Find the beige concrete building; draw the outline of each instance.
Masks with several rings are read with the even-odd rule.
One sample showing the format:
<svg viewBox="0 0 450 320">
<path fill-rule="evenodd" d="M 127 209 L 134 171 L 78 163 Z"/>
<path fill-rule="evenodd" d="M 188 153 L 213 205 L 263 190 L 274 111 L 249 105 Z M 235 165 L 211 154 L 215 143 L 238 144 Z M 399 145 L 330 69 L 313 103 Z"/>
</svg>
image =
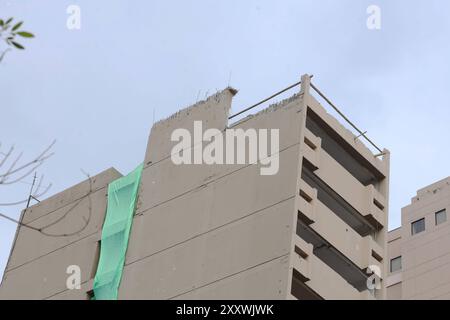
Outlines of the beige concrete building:
<svg viewBox="0 0 450 320">
<path fill-rule="evenodd" d="M 287 99 L 233 123 L 228 122 L 231 103 L 236 90 L 228 88 L 154 125 L 151 131 L 145 157 L 138 202 L 131 233 L 119 295 L 119 299 L 372 299 L 385 297 L 384 284 L 379 290 L 369 291 L 367 284 L 369 266 L 378 266 L 384 279 L 387 236 L 389 166 L 389 151 L 375 156 L 361 141 L 362 137 L 355 136 L 331 115 L 319 102 L 309 77 L 305 75 L 302 79 L 300 92 Z M 55 299 L 88 299 L 91 290 L 99 253 L 102 223 L 106 211 L 107 184 L 121 175 L 113 169 L 109 169 L 93 178 L 29 208 L 22 215 L 23 222 L 38 228 L 51 224 L 45 232 L 59 235 L 76 233 L 70 236 L 50 237 L 25 227 L 19 227 L 0 289 L 0 298 Z M 203 122 L 203 129 L 215 128 L 223 132 L 233 129 L 279 129 L 279 152 L 270 155 L 279 159 L 279 172 L 273 175 L 261 175 L 262 160 L 241 164 L 219 164 L 175 165 L 171 159 L 172 146 L 171 133 L 181 127 L 193 133 L 194 121 Z M 67 267 L 75 264 L 81 268 L 81 289 L 67 290 Z"/>
<path fill-rule="evenodd" d="M 388 299 L 421 299 L 425 300 L 436 299 L 450 299 L 450 225 L 447 220 L 447 213 L 450 208 L 450 177 L 419 190 L 409 205 L 402 209 L 402 226 L 389 232 L 388 237 L 389 276 L 386 282 Z"/>
</svg>

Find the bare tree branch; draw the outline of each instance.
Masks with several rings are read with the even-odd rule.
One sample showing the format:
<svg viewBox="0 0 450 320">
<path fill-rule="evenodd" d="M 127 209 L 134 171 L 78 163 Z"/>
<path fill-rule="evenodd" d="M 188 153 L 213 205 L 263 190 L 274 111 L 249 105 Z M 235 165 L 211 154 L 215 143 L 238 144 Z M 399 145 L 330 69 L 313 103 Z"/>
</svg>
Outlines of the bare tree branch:
<svg viewBox="0 0 450 320">
<path fill-rule="evenodd" d="M 9 151 L 5 154 L 3 153 L 1 154 L 4 154 L 4 157 L 0 163 L 0 168 L 2 167 L 12 153 L 14 149 L 14 146 L 12 146 Z M 0 146 L 1 148 L 1 144 L 0 142 Z"/>
<path fill-rule="evenodd" d="M 19 177 L 14 180 L 6 182 L 4 181 L 7 179 L 0 180 L 0 185 L 5 185 L 12 184 L 18 182 L 22 180 L 28 176 L 32 173 L 36 171 L 34 170 L 41 166 L 44 162 L 45 161 L 43 161 L 37 162 L 39 163 L 27 171 L 26 172 L 26 173 Z M 8 177 L 10 176 L 5 176 Z"/>
<path fill-rule="evenodd" d="M 47 154 L 56 142 L 56 140 L 54 140 L 42 153 L 32 160 L 24 164 L 17 168 L 14 168 L 16 165 L 21 156 L 21 154 L 19 155 L 18 159 L 16 159 L 7 171 L 6 173 L 0 174 L 0 184 L 1 184 L 5 181 L 12 175 L 20 171 L 37 163 L 42 162 L 47 159 L 51 157 L 54 153 Z M 14 149 L 14 147 L 12 147 L 5 157 L 7 159 L 3 159 L 2 163 L 0 165 L 0 169 L 5 162 L 10 155 Z"/>
<path fill-rule="evenodd" d="M 86 229 L 90 222 L 92 215 L 92 202 L 91 195 L 93 191 L 92 179 L 90 175 L 86 173 L 81 169 L 87 176 L 89 183 L 89 189 L 86 195 L 84 195 L 61 216 L 52 222 L 40 227 L 31 226 L 30 224 L 26 224 L 20 221 L 10 217 L 0 212 L 0 217 L 1 217 L 19 225 L 36 231 L 46 236 L 51 237 L 69 237 L 80 233 Z M 81 217 L 85 224 L 80 228 L 71 232 L 67 233 L 58 234 L 50 233 L 45 230 L 57 224 L 65 219 L 77 207 L 87 198 L 88 202 L 88 215 L 86 218 L 83 214 Z"/>
<path fill-rule="evenodd" d="M 30 161 L 20 164 L 23 154 L 22 152 L 12 160 L 15 147 L 12 145 L 6 153 L 0 151 L 0 170 L 10 161 L 6 171 L 0 172 L 0 187 L 14 184 L 19 182 L 23 182 L 24 179 L 30 175 L 55 153 L 50 152 L 56 141 L 55 140 L 36 157 Z M 49 190 L 52 185 L 50 182 L 42 191 L 44 177 L 42 174 L 36 187 L 33 185 L 30 195 L 32 198 L 36 199 L 44 195 Z M 14 206 L 28 202 L 28 198 L 22 200 L 4 203 L 0 203 L 0 206 Z"/>
</svg>

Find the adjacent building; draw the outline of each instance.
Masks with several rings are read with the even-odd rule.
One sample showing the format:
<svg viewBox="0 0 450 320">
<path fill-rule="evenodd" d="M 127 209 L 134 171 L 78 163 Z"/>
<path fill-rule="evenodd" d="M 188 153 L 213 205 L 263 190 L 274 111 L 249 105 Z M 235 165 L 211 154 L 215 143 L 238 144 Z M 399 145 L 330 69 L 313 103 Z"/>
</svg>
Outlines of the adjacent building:
<svg viewBox="0 0 450 320">
<path fill-rule="evenodd" d="M 386 281 L 388 299 L 419 299 L 423 300 L 438 299 L 450 299 L 450 224 L 447 217 L 450 207 L 450 176 L 419 190 L 409 205 L 402 209 L 401 227 L 389 232 L 388 240 L 389 275 Z"/>
<path fill-rule="evenodd" d="M 385 299 L 386 252 L 388 216 L 389 150 L 373 153 L 362 141 L 364 134 L 356 136 L 326 110 L 319 102 L 319 97 L 325 98 L 312 84 L 309 75 L 303 75 L 300 90 L 291 97 L 235 122 L 230 121 L 231 102 L 236 90 L 228 88 L 154 125 L 149 136 L 138 199 L 118 299 Z M 19 227 L 0 288 L 0 298 L 55 299 L 89 299 L 92 295 L 92 286 L 99 255 L 102 224 L 105 215 L 108 183 L 122 176 L 116 170 L 110 169 L 23 211 L 21 221 L 37 228 L 46 227 L 46 235 L 26 227 Z M 216 129 L 224 133 L 232 129 L 279 130 L 279 149 L 269 155 L 279 160 L 279 171 L 272 175 L 262 175 L 263 159 L 236 164 L 174 164 L 171 154 L 174 143 L 170 138 L 174 130 L 182 128 L 195 135 L 194 121 L 202 121 L 203 130 Z M 68 268 L 73 265 L 81 267 L 81 289 L 67 289 Z M 382 285 L 374 290 L 369 284 L 373 269 L 378 269 Z M 204 141 L 193 141 L 192 150 L 205 145 Z M 244 144 L 249 148 L 250 141 L 246 139 Z"/>
</svg>

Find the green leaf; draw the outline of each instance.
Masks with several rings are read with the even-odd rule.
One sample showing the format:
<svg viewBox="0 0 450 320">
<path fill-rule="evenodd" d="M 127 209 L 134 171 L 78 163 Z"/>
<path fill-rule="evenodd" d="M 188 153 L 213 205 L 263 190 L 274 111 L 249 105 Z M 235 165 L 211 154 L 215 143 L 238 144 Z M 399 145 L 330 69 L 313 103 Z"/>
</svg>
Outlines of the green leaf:
<svg viewBox="0 0 450 320">
<path fill-rule="evenodd" d="M 0 26 L 3 26 L 4 24 L 4 22 L 1 18 L 0 20 Z"/>
<path fill-rule="evenodd" d="M 9 24 L 13 19 L 12 17 L 8 19 L 5 23 L 5 24 Z"/>
<path fill-rule="evenodd" d="M 32 38 L 35 36 L 32 33 L 24 31 L 19 31 L 21 32 L 17 32 L 17 34 L 23 37 L 28 38 Z"/>
<path fill-rule="evenodd" d="M 18 49 L 22 49 L 21 50 L 25 49 L 22 45 L 16 42 L 12 41 L 11 42 L 14 46 L 15 47 Z"/>
<path fill-rule="evenodd" d="M 20 27 L 23 23 L 24 22 L 20 22 L 15 25 L 14 26 L 12 29 L 12 31 L 14 31 L 18 29 L 19 27 L 20 29 Z"/>
</svg>

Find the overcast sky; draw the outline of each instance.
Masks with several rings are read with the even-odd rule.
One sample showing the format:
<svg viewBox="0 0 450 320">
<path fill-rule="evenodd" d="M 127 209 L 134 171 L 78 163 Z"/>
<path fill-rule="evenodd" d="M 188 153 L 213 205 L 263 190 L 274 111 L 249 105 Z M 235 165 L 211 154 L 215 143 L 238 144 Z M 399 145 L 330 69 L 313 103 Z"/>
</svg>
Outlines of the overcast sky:
<svg viewBox="0 0 450 320">
<path fill-rule="evenodd" d="M 40 170 L 53 185 L 49 196 L 85 179 L 80 168 L 93 175 L 113 166 L 125 174 L 142 162 L 155 109 L 156 121 L 230 84 L 240 91 L 233 101 L 233 111 L 238 111 L 297 81 L 303 73 L 314 74 L 314 83 L 379 145 L 391 150 L 390 229 L 400 226 L 400 208 L 408 204 L 418 189 L 450 175 L 449 157 L 450 117 L 450 18 L 450 4 L 447 0 L 423 1 L 312 0 L 308 1 L 136 1 L 98 0 L 94 1 L 32 0 L 10 1 L 0 0 L 0 18 L 14 17 L 25 22 L 23 28 L 36 34 L 36 39 L 21 41 L 27 50 L 8 52 L 0 66 L 0 140 L 3 152 L 11 145 L 24 152 L 24 158 L 32 158 L 56 138 L 55 154 Z M 6 263 L 16 228 L 13 223 L 0 218 L 0 276 Z M 0 187 L 0 203 L 25 199 L 30 185 L 22 183 L 11 187 Z M 366 25 L 368 5 L 379 5 L 381 12 L 381 30 L 369 30 Z M 74 4 L 81 8 L 81 30 L 67 29 L 67 7 Z M 0 207 L 0 211 L 18 219 L 22 207 Z"/>
</svg>

